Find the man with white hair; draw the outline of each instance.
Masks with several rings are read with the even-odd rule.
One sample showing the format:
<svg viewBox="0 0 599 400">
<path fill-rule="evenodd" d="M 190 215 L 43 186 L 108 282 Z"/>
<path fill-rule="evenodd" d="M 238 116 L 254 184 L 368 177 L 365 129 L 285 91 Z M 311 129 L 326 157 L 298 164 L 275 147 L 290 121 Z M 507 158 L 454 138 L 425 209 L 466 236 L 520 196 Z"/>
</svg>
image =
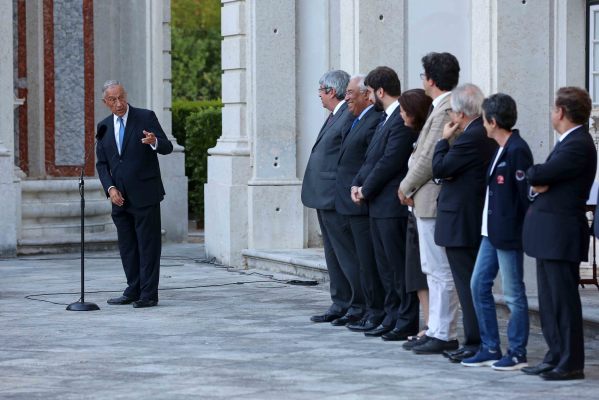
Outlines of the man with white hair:
<svg viewBox="0 0 599 400">
<path fill-rule="evenodd" d="M 472 357 L 477 351 L 481 341 L 476 314 L 473 303 L 470 282 L 481 238 L 481 227 L 486 185 L 485 175 L 491 158 L 497 146 L 495 142 L 487 137 L 481 115 L 481 107 L 484 97 L 482 91 L 474 84 L 465 84 L 453 89 L 451 97 L 451 109 L 447 111 L 451 119 L 444 127 L 442 139 L 437 142 L 433 157 L 433 176 L 441 182 L 437 208 L 437 219 L 434 236 L 436 244 L 445 248 L 462 310 L 465 339 L 461 348 L 455 351 L 443 353 L 453 362 L 460 362 L 465 358 Z M 449 140 L 456 138 L 451 146 Z"/>
</svg>

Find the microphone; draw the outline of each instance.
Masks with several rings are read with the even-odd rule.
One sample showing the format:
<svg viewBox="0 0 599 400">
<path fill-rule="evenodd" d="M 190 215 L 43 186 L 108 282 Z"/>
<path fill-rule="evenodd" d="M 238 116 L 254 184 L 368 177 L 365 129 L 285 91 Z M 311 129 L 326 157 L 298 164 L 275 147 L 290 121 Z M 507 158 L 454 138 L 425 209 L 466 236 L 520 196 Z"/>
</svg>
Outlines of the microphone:
<svg viewBox="0 0 599 400">
<path fill-rule="evenodd" d="M 107 130 L 107 128 L 106 124 L 102 124 L 98 129 L 97 133 L 95 136 L 97 140 L 101 140 L 105 134 Z"/>
</svg>

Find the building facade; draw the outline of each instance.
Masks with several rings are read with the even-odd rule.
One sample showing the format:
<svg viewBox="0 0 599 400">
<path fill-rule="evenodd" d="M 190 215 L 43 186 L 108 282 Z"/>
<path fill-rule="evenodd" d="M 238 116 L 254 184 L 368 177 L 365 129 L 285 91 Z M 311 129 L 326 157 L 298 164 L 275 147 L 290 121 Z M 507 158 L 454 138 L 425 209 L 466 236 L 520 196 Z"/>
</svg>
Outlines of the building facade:
<svg viewBox="0 0 599 400">
<path fill-rule="evenodd" d="M 517 127 L 531 146 L 536 162 L 543 162 L 556 140 L 550 122 L 550 110 L 556 88 L 566 85 L 589 87 L 589 76 L 594 84 L 590 89 L 595 102 L 599 102 L 599 62 L 588 58 L 588 48 L 599 47 L 599 22 L 593 2 L 581 0 L 363 0 L 222 0 L 223 133 L 216 146 L 210 150 L 208 180 L 205 189 L 207 255 L 227 265 L 244 265 L 243 251 L 247 249 L 300 249 L 320 246 L 320 235 L 314 211 L 303 207 L 300 200 L 301 181 L 310 150 L 326 114 L 317 96 L 318 79 L 326 70 L 343 69 L 351 74 L 365 73 L 379 65 L 388 65 L 398 72 L 403 90 L 420 87 L 421 57 L 431 51 L 449 51 L 458 57 L 461 67 L 461 83 L 476 83 L 487 95 L 500 91 L 512 95 L 518 103 L 519 117 Z M 532 268 L 528 268 L 528 282 L 534 280 Z"/>
<path fill-rule="evenodd" d="M 167 134 L 173 141 L 171 133 L 170 44 L 170 1 L 130 0 L 125 2 L 117 0 L 48 0 L 40 1 L 8 0 L 0 2 L 1 64 L 0 86 L 6 95 L 0 102 L 0 194 L 3 206 L 0 210 L 0 255 L 39 251 L 78 243 L 80 234 L 78 178 L 83 169 L 86 192 L 86 233 L 88 243 L 107 243 L 116 241 L 116 234 L 110 216 L 111 207 L 104 195 L 95 173 L 94 135 L 97 123 L 110 113 L 102 102 L 102 83 L 109 79 L 117 79 L 125 85 L 130 103 L 135 106 L 154 110 Z M 181 241 L 187 238 L 187 180 L 184 173 L 184 150 L 175 144 L 175 153 L 160 159 L 167 196 L 162 204 L 163 229 L 167 240 Z"/>
</svg>

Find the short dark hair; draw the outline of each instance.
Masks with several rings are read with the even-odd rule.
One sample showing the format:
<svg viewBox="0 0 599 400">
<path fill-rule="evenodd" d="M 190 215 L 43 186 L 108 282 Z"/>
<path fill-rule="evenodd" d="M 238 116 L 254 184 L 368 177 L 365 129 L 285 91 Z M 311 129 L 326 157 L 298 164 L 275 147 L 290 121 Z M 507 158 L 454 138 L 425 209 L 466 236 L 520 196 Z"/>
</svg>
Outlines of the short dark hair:
<svg viewBox="0 0 599 400">
<path fill-rule="evenodd" d="M 453 55 L 446 52 L 442 53 L 430 52 L 421 59 L 424 71 L 427 78 L 432 80 L 439 89 L 443 91 L 450 91 L 456 87 L 459 81 L 459 77 L 460 67 L 457 58 Z"/>
<path fill-rule="evenodd" d="M 364 86 L 369 86 L 376 91 L 381 88 L 388 94 L 391 96 L 401 96 L 401 86 L 399 78 L 396 72 L 392 69 L 386 66 L 379 66 L 369 72 L 364 81 Z"/>
<path fill-rule="evenodd" d="M 405 91 L 400 97 L 399 100 L 400 107 L 406 114 L 414 119 L 413 124 L 413 128 L 416 132 L 420 132 L 427 118 L 429 109 L 432 103 L 432 99 L 426 95 L 424 89 L 413 89 Z"/>
<path fill-rule="evenodd" d="M 555 105 L 563 110 L 567 119 L 576 124 L 586 124 L 589 120 L 592 108 L 592 102 L 587 91 L 581 88 L 571 86 L 569 87 L 562 87 L 556 92 Z"/>
<path fill-rule="evenodd" d="M 494 119 L 498 127 L 510 131 L 517 121 L 517 108 L 516 103 L 512 97 L 503 93 L 496 93 L 485 99 L 482 104 L 483 113 L 485 120 L 489 123 Z"/>
</svg>

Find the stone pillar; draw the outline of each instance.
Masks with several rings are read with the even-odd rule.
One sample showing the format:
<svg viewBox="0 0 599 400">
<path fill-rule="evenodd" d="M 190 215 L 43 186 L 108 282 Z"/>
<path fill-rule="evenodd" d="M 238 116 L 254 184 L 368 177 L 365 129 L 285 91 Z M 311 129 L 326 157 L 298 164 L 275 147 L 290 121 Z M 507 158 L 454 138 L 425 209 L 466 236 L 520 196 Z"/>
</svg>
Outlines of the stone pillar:
<svg viewBox="0 0 599 400">
<path fill-rule="evenodd" d="M 17 192 L 19 180 L 15 177 L 14 156 L 14 108 L 13 55 L 13 6 L 12 1 L 0 2 L 0 35 L 3 39 L 0 43 L 0 93 L 3 93 L 3 98 L 0 102 L 0 194 L 2 201 L 2 207 L 0 207 L 0 256 L 12 256 L 16 255 L 17 233 L 17 228 L 20 217 L 17 212 L 18 200 Z"/>
<path fill-rule="evenodd" d="M 165 198 L 161 205 L 162 227 L 166 232 L 165 238 L 169 241 L 181 242 L 187 240 L 188 227 L 187 190 L 187 178 L 185 174 L 185 156 L 183 147 L 177 144 L 172 135 L 171 94 L 171 63 L 170 22 L 170 0 L 147 2 L 147 19 L 146 30 L 148 37 L 148 72 L 147 96 L 149 108 L 155 111 L 164 130 L 174 146 L 173 152 L 166 156 L 159 156 L 162 176 L 166 194 Z"/>
<path fill-rule="evenodd" d="M 247 184 L 250 178 L 250 153 L 248 143 L 249 126 L 247 104 L 247 95 L 248 79 L 246 73 L 247 69 L 249 45 L 246 27 L 249 23 L 250 17 L 248 11 L 250 4 L 244 0 L 221 0 L 222 4 L 221 18 L 222 50 L 222 99 L 224 106 L 222 110 L 222 134 L 215 147 L 209 150 L 208 165 L 208 180 L 205 186 L 205 241 L 206 255 L 226 265 L 240 266 L 244 263 L 240 251 L 248 247 L 248 195 Z"/>
<path fill-rule="evenodd" d="M 282 249 L 303 247 L 303 207 L 300 200 L 301 182 L 297 179 L 296 168 L 297 151 L 296 146 L 296 68 L 295 0 L 252 0 L 250 4 L 250 23 L 251 49 L 249 67 L 248 113 L 250 117 L 252 145 L 252 175 L 248 189 L 248 246 L 253 249 L 268 248 Z"/>
</svg>

